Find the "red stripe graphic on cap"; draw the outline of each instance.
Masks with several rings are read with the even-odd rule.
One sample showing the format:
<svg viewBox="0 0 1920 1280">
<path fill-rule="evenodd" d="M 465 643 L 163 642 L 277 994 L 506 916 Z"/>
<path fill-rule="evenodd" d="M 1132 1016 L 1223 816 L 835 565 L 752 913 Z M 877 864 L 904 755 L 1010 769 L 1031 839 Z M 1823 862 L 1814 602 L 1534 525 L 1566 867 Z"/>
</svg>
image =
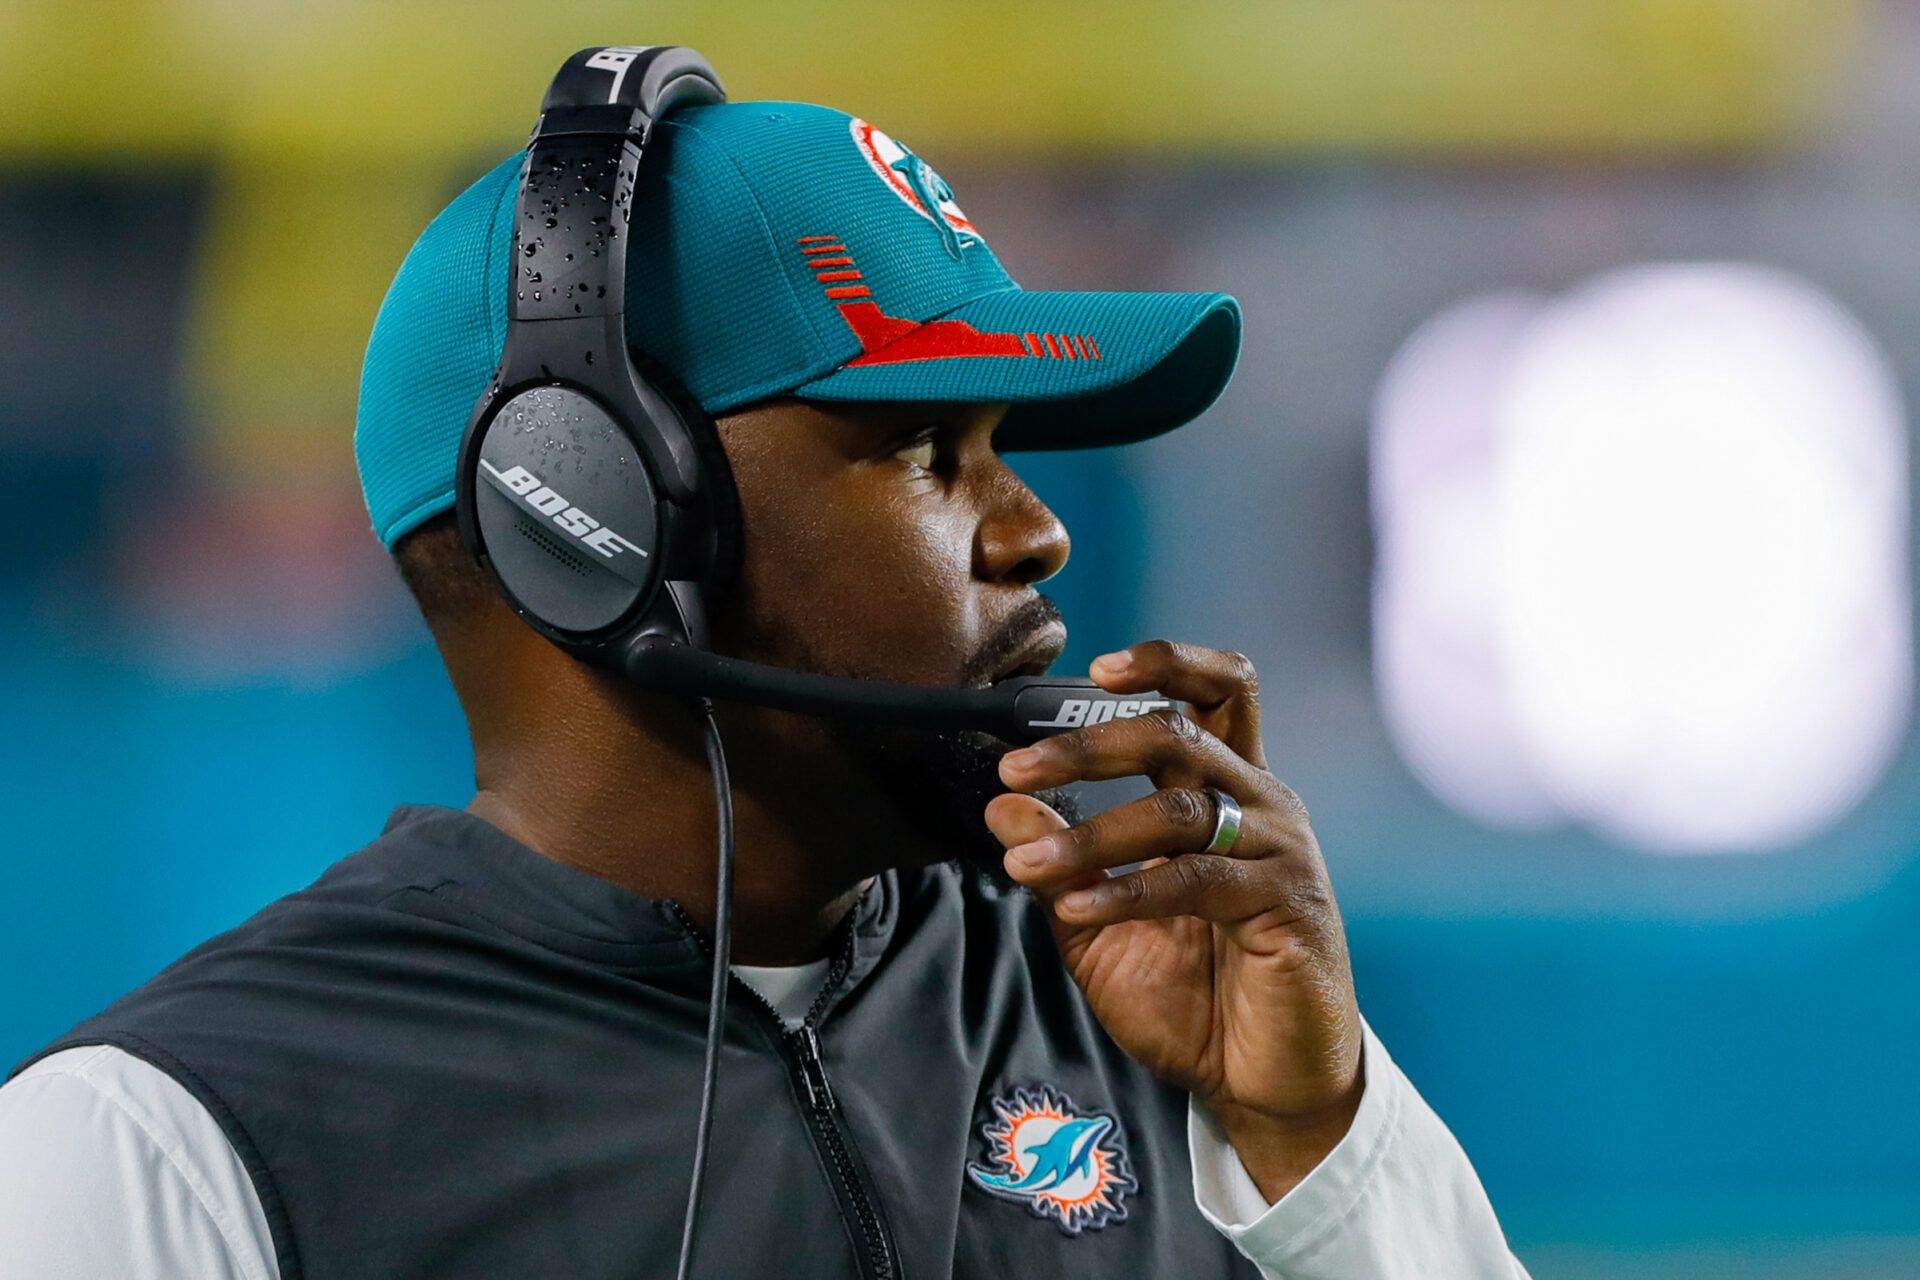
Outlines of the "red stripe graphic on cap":
<svg viewBox="0 0 1920 1280">
<path fill-rule="evenodd" d="M 942 320 L 919 323 L 885 315 L 874 302 L 839 303 L 840 312 L 862 343 L 864 354 L 847 362 L 846 367 L 977 356 L 1023 356 L 1027 354 L 1018 334 L 983 331 L 966 321 Z"/>
<path fill-rule="evenodd" d="M 872 296 L 866 285 L 841 285 L 823 289 L 862 346 L 862 354 L 847 362 L 848 367 L 979 356 L 1028 357 L 1028 350 L 1020 334 L 984 331 L 967 322 L 958 320 L 915 321 L 885 314 L 876 302 L 850 300 Z M 808 259 L 820 283 L 863 278 L 857 269 L 821 271 L 820 267 L 852 266 L 852 257 Z M 804 255 L 831 249 L 846 252 L 836 236 L 799 237 L 799 243 L 819 246 L 802 250 Z M 1033 333 L 1026 335 L 1035 356 L 1041 354 L 1041 345 Z"/>
</svg>

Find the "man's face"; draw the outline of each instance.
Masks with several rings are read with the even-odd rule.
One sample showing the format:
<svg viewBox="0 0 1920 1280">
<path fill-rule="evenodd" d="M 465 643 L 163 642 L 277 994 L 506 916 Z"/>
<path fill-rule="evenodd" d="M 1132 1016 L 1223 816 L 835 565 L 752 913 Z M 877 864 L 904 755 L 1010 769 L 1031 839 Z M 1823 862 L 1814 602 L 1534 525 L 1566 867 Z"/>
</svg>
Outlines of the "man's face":
<svg viewBox="0 0 1920 1280">
<path fill-rule="evenodd" d="M 1065 564 L 1070 544 L 1062 523 L 1000 459 L 991 440 L 1006 406 L 897 404 L 833 406 L 776 400 L 719 420 L 741 498 L 744 554 L 739 582 L 714 619 L 719 651 L 799 670 L 931 686 L 979 686 L 1010 674 L 1038 674 L 1059 655 L 1067 634 L 1051 601 L 1035 588 Z M 994 767 L 1005 746 L 983 734 L 895 729 L 758 712 L 736 712 L 754 718 L 748 732 L 760 788 L 788 795 L 795 804 L 843 811 L 847 803 L 888 805 L 935 859 L 977 853 L 997 868 L 998 845 L 985 830 L 980 810 L 1000 789 Z"/>
</svg>

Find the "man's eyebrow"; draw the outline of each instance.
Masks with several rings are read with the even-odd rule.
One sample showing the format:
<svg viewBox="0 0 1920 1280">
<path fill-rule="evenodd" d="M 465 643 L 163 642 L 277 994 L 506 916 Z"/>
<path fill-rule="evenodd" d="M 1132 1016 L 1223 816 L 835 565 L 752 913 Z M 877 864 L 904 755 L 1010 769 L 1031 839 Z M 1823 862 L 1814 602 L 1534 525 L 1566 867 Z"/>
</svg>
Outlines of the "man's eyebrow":
<svg viewBox="0 0 1920 1280">
<path fill-rule="evenodd" d="M 876 415 L 864 424 L 876 439 L 889 440 L 902 438 L 922 433 L 931 428 L 943 430 L 963 425 L 965 417 L 953 407 L 931 402 L 924 405 L 908 405 L 881 415 Z"/>
<path fill-rule="evenodd" d="M 885 408 L 866 413 L 856 411 L 845 415 L 868 441 L 876 445 L 883 445 L 912 438 L 932 430 L 942 432 L 964 430 L 972 427 L 991 411 L 993 405 L 983 404 L 930 401 L 924 402 L 889 402 Z M 995 432 L 1006 415 L 1002 413 L 992 421 Z"/>
</svg>

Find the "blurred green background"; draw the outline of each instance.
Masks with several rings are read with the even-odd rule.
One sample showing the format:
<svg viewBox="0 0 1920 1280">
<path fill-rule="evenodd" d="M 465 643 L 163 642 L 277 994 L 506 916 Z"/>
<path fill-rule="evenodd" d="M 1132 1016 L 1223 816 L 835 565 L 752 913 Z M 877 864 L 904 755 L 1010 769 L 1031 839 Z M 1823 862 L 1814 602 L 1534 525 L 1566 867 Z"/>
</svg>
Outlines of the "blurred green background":
<svg viewBox="0 0 1920 1280">
<path fill-rule="evenodd" d="M 0 900 L 0 1060 L 11 1061 L 375 835 L 396 802 L 464 803 L 471 769 L 458 707 L 360 506 L 349 444 L 360 355 L 379 299 L 412 238 L 446 199 L 522 141 L 552 69 L 587 43 L 689 43 L 713 59 L 735 98 L 816 100 L 868 117 L 935 163 L 1016 278 L 1030 288 L 1230 289 L 1247 309 L 1246 350 L 1233 388 L 1198 425 L 1135 448 L 1017 463 L 1074 531 L 1074 560 L 1057 583 L 1078 659 L 1153 633 L 1247 650 L 1265 674 L 1270 758 L 1311 804 L 1350 925 L 1363 1008 L 1475 1159 L 1519 1253 L 1538 1277 L 1909 1277 L 1920 1271 L 1920 775 L 1912 726 L 1911 415 L 1920 369 L 1920 4 L 1850 0 L 1233 0 L 905 7 L 862 0 L 697 4 L 0 0 L 0 436 L 15 479 L 0 517 L 0 757 L 9 889 Z"/>
</svg>

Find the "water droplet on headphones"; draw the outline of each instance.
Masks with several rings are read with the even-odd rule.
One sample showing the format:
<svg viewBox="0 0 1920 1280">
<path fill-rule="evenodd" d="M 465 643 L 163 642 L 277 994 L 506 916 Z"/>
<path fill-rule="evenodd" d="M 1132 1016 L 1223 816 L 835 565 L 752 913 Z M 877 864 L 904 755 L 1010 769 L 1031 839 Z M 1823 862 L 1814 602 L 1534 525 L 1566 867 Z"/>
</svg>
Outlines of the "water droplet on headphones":
<svg viewBox="0 0 1920 1280">
<path fill-rule="evenodd" d="M 570 262 L 574 260 L 574 254 L 570 252 L 565 254 L 565 260 Z"/>
<path fill-rule="evenodd" d="M 603 285 L 597 287 L 597 296 L 604 297 L 606 292 L 606 287 Z"/>
<path fill-rule="evenodd" d="M 590 350 L 586 350 L 584 354 L 585 363 L 589 366 L 593 364 L 593 352 Z"/>
<path fill-rule="evenodd" d="M 557 219 L 552 216 L 548 216 L 545 220 L 545 226 L 550 229 L 557 226 Z"/>
<path fill-rule="evenodd" d="M 542 299 L 542 295 L 541 291 L 537 290 L 534 293 L 534 300 L 538 301 Z"/>
<path fill-rule="evenodd" d="M 523 246 L 523 252 L 524 256 L 531 258 L 537 253 L 537 246 L 533 243 L 528 243 Z"/>
</svg>

